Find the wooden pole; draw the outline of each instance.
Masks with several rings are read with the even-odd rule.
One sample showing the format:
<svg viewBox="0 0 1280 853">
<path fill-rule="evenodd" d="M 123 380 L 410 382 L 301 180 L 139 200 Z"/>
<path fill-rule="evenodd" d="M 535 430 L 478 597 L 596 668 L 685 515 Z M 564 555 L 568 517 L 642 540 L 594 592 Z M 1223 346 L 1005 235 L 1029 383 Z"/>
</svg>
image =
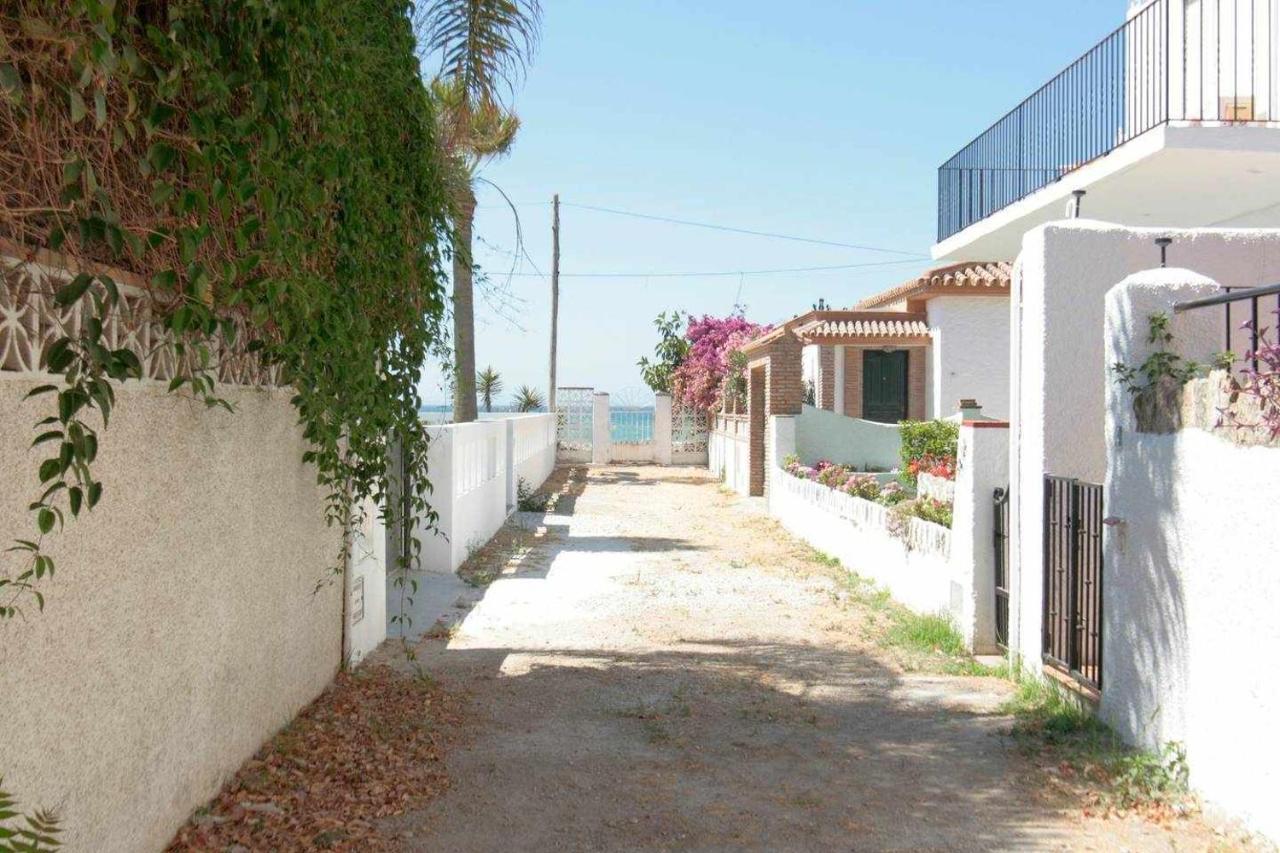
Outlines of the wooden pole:
<svg viewBox="0 0 1280 853">
<path fill-rule="evenodd" d="M 553 221 L 552 225 L 553 249 L 551 280 L 551 318 L 549 388 L 547 397 L 549 411 L 555 411 L 556 403 L 557 362 L 558 310 L 559 289 L 560 235 L 560 207 L 559 194 L 554 194 L 553 199 Z"/>
</svg>

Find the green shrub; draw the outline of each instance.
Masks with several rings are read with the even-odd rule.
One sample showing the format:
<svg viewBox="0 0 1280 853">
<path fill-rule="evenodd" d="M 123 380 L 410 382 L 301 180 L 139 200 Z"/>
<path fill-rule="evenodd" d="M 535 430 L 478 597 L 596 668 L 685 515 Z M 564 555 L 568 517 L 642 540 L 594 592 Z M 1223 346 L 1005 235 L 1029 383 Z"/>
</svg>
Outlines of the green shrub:
<svg viewBox="0 0 1280 853">
<path fill-rule="evenodd" d="M 914 487 L 916 480 L 916 470 L 922 460 L 953 460 L 957 457 L 959 428 L 957 423 L 941 420 L 925 421 L 902 421 L 900 425 L 901 447 L 900 452 L 902 481 Z"/>
</svg>

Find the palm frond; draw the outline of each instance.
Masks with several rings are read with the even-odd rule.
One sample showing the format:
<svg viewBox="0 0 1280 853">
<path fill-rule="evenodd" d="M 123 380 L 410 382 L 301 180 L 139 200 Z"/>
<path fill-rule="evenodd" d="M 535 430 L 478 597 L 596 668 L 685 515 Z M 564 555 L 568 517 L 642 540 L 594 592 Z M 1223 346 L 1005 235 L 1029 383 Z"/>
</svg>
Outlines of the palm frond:
<svg viewBox="0 0 1280 853">
<path fill-rule="evenodd" d="M 522 81 L 538 46 L 542 13 L 539 0 L 430 0 L 422 5 L 416 21 L 421 46 L 428 56 L 439 56 L 441 76 L 457 78 L 472 103 L 502 103 L 505 95 L 513 94 L 516 85 Z"/>
</svg>

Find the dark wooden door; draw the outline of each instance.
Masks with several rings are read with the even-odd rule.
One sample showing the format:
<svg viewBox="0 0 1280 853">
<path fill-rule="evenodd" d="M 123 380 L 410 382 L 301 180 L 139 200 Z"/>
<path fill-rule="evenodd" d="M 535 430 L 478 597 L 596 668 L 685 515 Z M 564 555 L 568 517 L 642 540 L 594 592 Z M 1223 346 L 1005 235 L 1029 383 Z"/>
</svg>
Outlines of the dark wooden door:
<svg viewBox="0 0 1280 853">
<path fill-rule="evenodd" d="M 887 423 L 896 423 L 907 418 L 908 354 L 906 350 L 886 351 L 865 350 L 863 354 L 863 419 Z"/>
</svg>

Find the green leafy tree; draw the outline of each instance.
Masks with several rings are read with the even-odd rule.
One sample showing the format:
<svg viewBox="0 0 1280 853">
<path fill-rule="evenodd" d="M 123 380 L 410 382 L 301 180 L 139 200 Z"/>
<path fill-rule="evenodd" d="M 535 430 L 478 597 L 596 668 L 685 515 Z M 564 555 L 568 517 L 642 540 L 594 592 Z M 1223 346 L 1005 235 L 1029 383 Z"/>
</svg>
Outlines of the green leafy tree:
<svg viewBox="0 0 1280 853">
<path fill-rule="evenodd" d="M 503 383 L 499 372 L 488 366 L 478 373 L 476 377 L 476 383 L 479 395 L 483 401 L 485 412 L 491 412 L 493 398 L 503 390 Z"/>
<path fill-rule="evenodd" d="M 532 412 L 541 409 L 545 404 L 545 399 L 539 391 L 526 385 L 522 385 L 518 390 L 515 399 L 515 403 L 516 407 L 519 412 Z"/>
<path fill-rule="evenodd" d="M 669 315 L 665 312 L 659 314 L 654 322 L 659 334 L 659 341 L 655 348 L 653 362 L 644 356 L 638 362 L 643 380 L 655 393 L 670 393 L 673 373 L 683 364 L 689 353 L 690 343 L 684 333 L 685 323 L 679 311 L 674 309 Z"/>
<path fill-rule="evenodd" d="M 541 9 L 537 0 L 428 0 L 420 9 L 417 20 L 423 57 L 439 57 L 440 71 L 431 87 L 438 109 L 440 156 L 448 172 L 454 234 L 452 265 L 454 370 L 457 378 L 454 393 L 454 420 L 465 423 L 476 419 L 474 300 L 473 228 L 476 203 L 474 185 L 485 162 L 509 152 L 519 128 L 519 120 L 503 98 L 511 95 L 534 55 L 540 33 Z"/>
</svg>

